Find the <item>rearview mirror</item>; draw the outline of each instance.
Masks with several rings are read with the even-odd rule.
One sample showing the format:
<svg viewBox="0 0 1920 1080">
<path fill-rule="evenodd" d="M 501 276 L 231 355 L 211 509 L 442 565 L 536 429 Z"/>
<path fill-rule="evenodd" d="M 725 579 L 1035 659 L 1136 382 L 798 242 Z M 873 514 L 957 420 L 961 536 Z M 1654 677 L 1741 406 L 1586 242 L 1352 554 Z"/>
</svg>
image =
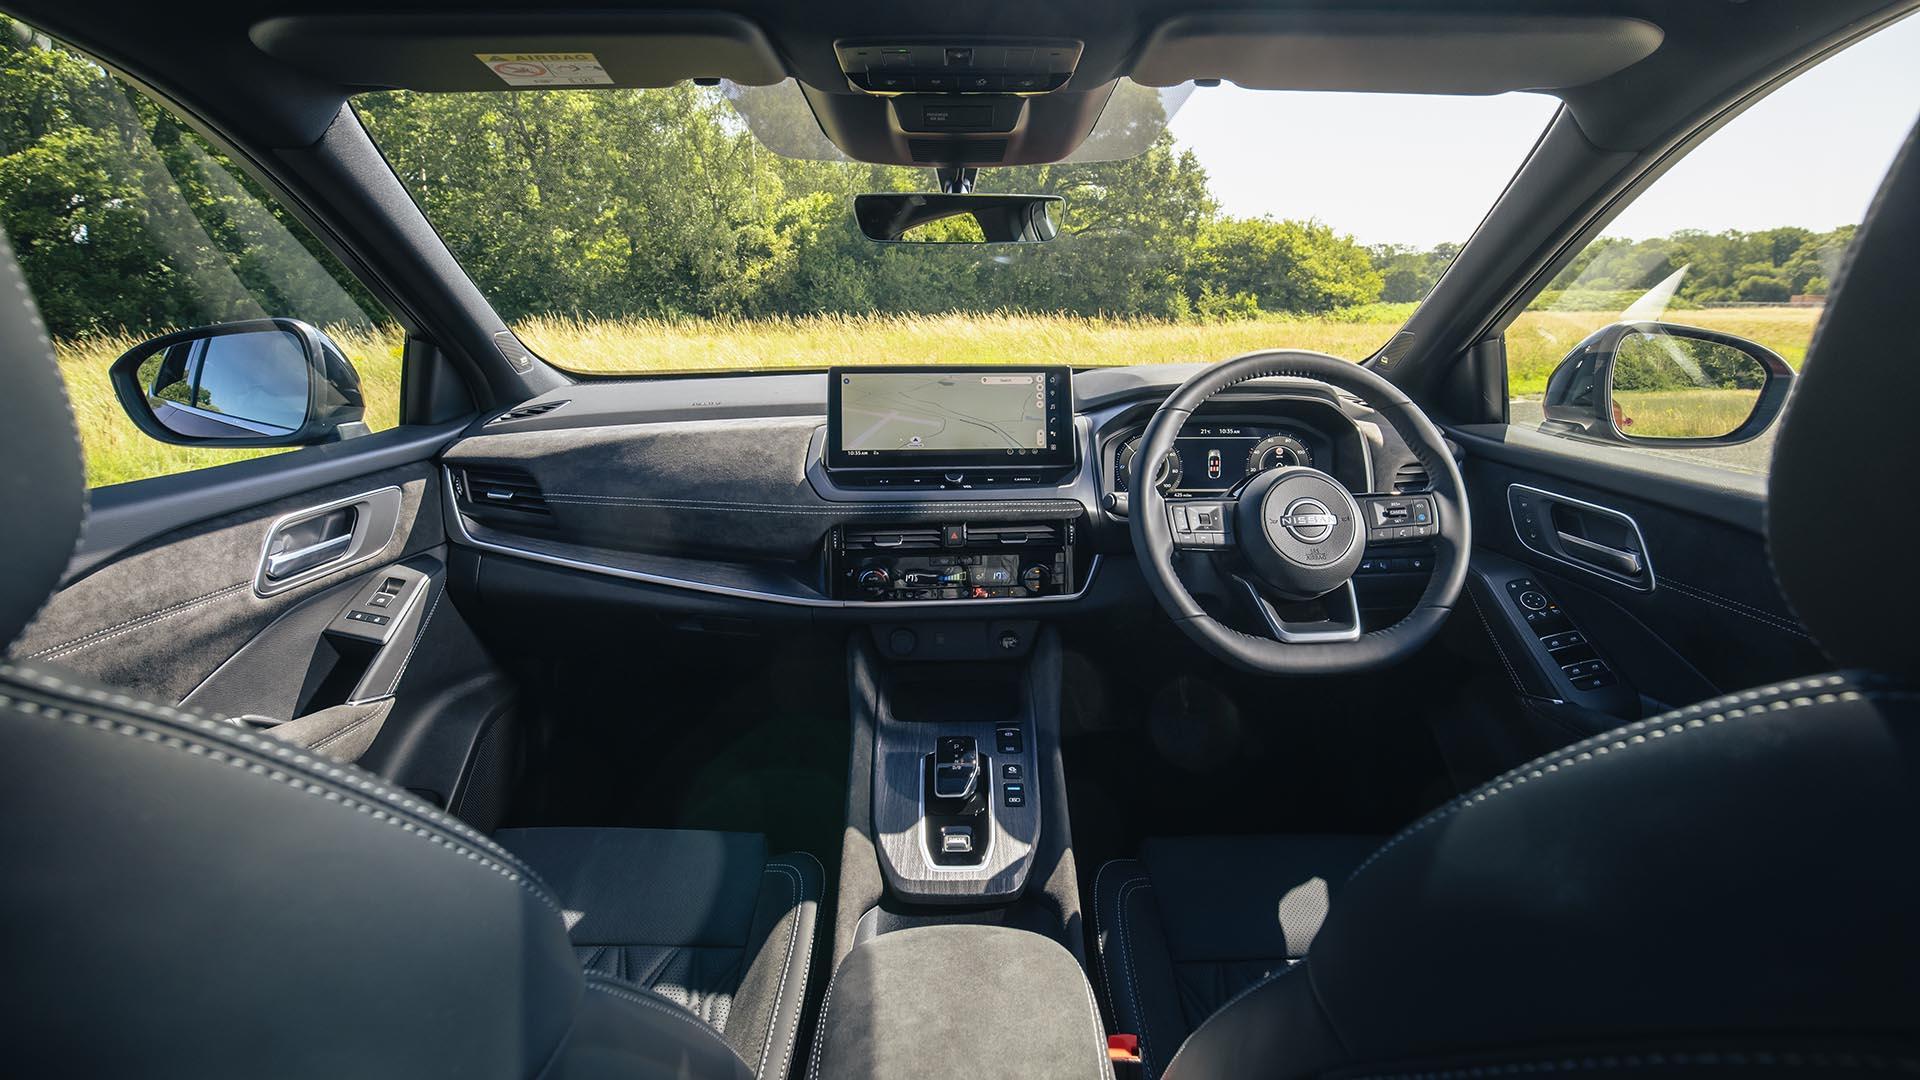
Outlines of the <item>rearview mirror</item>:
<svg viewBox="0 0 1920 1080">
<path fill-rule="evenodd" d="M 284 447 L 329 442 L 366 433 L 363 399 L 357 374 L 337 346 L 318 329 L 294 319 L 261 319 L 214 325 L 170 334 L 144 342 L 115 359 L 108 372 L 121 406 L 144 433 L 163 442 L 190 445 L 214 444 L 233 447 Z"/>
<path fill-rule="evenodd" d="M 1665 446 L 1729 446 L 1747 442 L 1763 433 L 1781 415 L 1795 374 L 1779 355 L 1756 343 L 1718 331 L 1661 322 L 1621 322 L 1604 327 L 1577 345 L 1548 378 L 1543 405 L 1546 429 L 1612 442 L 1657 444 Z"/>
<path fill-rule="evenodd" d="M 1058 231 L 1050 209 L 1063 200 L 1058 196 L 1002 194 L 878 193 L 855 196 L 855 216 L 865 236 L 872 241 L 891 243 L 1023 243 L 1053 240 Z"/>
</svg>

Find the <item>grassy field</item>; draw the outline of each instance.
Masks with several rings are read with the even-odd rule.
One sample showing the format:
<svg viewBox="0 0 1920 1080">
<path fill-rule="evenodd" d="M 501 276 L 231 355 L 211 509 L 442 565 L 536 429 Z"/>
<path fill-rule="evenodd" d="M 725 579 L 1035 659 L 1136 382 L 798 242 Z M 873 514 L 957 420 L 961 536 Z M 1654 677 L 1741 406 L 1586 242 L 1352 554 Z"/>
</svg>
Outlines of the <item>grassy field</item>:
<svg viewBox="0 0 1920 1080">
<path fill-rule="evenodd" d="M 1626 429 L 1628 434 L 1644 438 L 1715 438 L 1728 434 L 1740 426 L 1753 411 L 1759 395 L 1759 390 L 1696 389 L 1692 390 L 1641 391 L 1616 390 L 1614 400 L 1630 423 Z"/>
<path fill-rule="evenodd" d="M 1323 318 L 1274 317 L 1222 323 L 1195 323 L 1012 314 L 913 317 L 827 316 L 759 321 L 537 318 L 515 326 L 534 351 L 577 371 L 619 373 L 788 367 L 815 368 L 848 363 L 1070 363 L 1081 366 L 1211 361 L 1264 348 L 1303 348 L 1357 360 L 1371 354 L 1404 322 L 1412 305 L 1376 305 Z M 218 450 L 171 446 L 148 439 L 124 417 L 109 387 L 105 368 L 134 341 L 119 337 L 60 343 L 58 351 L 83 436 L 90 483 L 97 486 L 202 467 L 278 451 Z M 1518 397 L 1540 393 L 1547 375 L 1574 343 L 1615 317 L 1611 312 L 1526 312 L 1508 333 L 1510 391 Z M 396 330 L 330 329 L 361 375 L 369 424 L 376 429 L 392 426 L 398 413 L 401 338 Z M 1819 308 L 1696 309 L 1675 314 L 1678 321 L 1725 330 L 1774 348 L 1796 367 L 1804 355 Z"/>
</svg>

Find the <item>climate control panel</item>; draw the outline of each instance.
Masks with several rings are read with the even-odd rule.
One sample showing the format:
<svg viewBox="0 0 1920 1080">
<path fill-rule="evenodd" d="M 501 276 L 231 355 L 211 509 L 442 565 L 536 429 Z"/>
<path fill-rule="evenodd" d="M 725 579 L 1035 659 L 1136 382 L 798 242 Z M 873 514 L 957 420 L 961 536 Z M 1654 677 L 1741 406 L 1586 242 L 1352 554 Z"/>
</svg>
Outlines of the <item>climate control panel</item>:
<svg viewBox="0 0 1920 1080">
<path fill-rule="evenodd" d="M 836 599 L 879 602 L 1031 599 L 1075 592 L 1074 527 L 1069 521 L 987 525 L 918 523 L 896 526 L 844 526 L 834 529 L 829 542 L 827 574 Z"/>
</svg>

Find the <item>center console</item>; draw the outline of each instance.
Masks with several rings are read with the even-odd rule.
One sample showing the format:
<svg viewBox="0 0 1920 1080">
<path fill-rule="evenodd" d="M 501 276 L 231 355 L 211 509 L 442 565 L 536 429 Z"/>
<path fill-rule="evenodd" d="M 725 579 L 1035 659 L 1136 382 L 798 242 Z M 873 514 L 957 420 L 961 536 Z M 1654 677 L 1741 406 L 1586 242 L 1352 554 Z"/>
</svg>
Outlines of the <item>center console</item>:
<svg viewBox="0 0 1920 1080">
<path fill-rule="evenodd" d="M 997 926 L 943 925 L 907 929 L 873 939 L 852 950 L 836 972 L 819 1020 L 809 1075 L 868 1080 L 978 1080 L 981 1076 L 1111 1077 L 1105 1035 L 1087 978 L 1071 953 L 1045 936 Z"/>
</svg>

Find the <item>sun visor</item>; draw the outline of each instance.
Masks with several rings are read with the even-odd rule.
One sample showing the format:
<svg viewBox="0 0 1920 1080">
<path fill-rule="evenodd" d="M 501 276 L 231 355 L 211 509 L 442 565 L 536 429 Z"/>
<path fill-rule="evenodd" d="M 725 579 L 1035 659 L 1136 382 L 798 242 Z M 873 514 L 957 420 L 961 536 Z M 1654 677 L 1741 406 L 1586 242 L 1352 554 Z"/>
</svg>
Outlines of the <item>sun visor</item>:
<svg viewBox="0 0 1920 1080">
<path fill-rule="evenodd" d="M 1189 80 L 1222 79 L 1250 89 L 1478 95 L 1579 86 L 1613 74 L 1651 55 L 1661 44 L 1664 32 L 1652 23 L 1625 17 L 1536 15 L 1414 15 L 1383 13 L 1222 12 L 1181 15 L 1160 24 L 1148 37 L 1130 74 L 1136 83 L 1167 87 Z"/>
<path fill-rule="evenodd" d="M 782 63 L 759 26 L 729 14 L 698 12 L 638 12 L 557 16 L 551 13 L 502 15 L 292 15 L 265 20 L 251 27 L 250 38 L 261 51 L 343 87 L 407 89 L 425 91 L 481 91 L 522 88 L 661 87 L 694 78 L 724 78 L 743 85 L 771 85 L 787 78 Z"/>
</svg>

